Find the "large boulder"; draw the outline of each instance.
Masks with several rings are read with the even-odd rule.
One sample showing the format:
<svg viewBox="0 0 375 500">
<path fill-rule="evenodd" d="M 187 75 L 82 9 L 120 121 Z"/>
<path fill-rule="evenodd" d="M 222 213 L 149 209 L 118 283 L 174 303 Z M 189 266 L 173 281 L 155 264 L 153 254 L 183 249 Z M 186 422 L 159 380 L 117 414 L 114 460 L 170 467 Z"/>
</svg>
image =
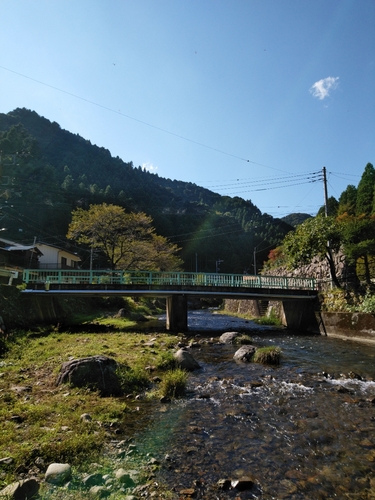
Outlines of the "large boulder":
<svg viewBox="0 0 375 500">
<path fill-rule="evenodd" d="M 52 484 L 57 485 L 62 485 L 66 483 L 71 477 L 72 471 L 70 464 L 53 463 L 49 465 L 45 474 L 45 481 Z"/>
<path fill-rule="evenodd" d="M 66 362 L 62 366 L 56 382 L 57 385 L 68 383 L 75 387 L 86 387 L 93 390 L 98 390 L 102 396 L 121 395 L 121 385 L 117 374 L 118 364 L 114 359 L 101 355 L 97 355 L 91 357 L 76 359 Z"/>
<path fill-rule="evenodd" d="M 185 348 L 180 348 L 174 355 L 174 357 L 178 365 L 181 369 L 189 371 L 193 371 L 200 368 L 199 364 L 194 358 Z"/>
<path fill-rule="evenodd" d="M 239 332 L 226 332 L 222 334 L 219 339 L 219 342 L 225 344 L 232 344 L 234 343 L 236 339 L 240 334 Z"/>
<path fill-rule="evenodd" d="M 243 345 L 235 352 L 234 356 L 233 356 L 236 361 L 247 362 L 251 361 L 256 350 L 256 347 L 251 345 Z"/>
<path fill-rule="evenodd" d="M 0 498 L 5 498 L 11 500 L 28 500 L 34 498 L 37 494 L 39 490 L 39 484 L 36 478 L 31 478 L 23 480 L 10 484 L 0 491 Z"/>
</svg>

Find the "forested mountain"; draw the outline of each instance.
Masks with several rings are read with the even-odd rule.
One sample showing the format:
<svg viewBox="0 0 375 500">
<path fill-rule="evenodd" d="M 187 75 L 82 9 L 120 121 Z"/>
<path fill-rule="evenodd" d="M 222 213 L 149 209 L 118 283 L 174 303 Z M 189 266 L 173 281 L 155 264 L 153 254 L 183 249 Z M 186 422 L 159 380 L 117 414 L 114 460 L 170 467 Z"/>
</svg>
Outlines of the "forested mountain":
<svg viewBox="0 0 375 500">
<path fill-rule="evenodd" d="M 0 140 L 1 162 L 0 182 L 1 212 L 1 227 L 6 229 L 3 234 L 4 238 L 30 244 L 34 239 L 73 249 L 82 255 L 84 265 L 88 265 L 88 249 L 73 247 L 66 237 L 72 211 L 78 207 L 87 208 L 92 204 L 106 203 L 119 205 L 130 211 L 142 211 L 152 217 L 157 232 L 180 246 L 185 270 L 190 271 L 214 272 L 219 268 L 221 272 L 240 273 L 254 270 L 254 249 L 258 268 L 266 258 L 270 249 L 278 244 L 292 227 L 285 222 L 262 213 L 251 201 L 223 196 L 191 183 L 162 178 L 111 155 L 109 151 L 93 144 L 78 135 L 62 129 L 58 124 L 40 116 L 35 112 L 22 108 L 0 115 Z"/>
<path fill-rule="evenodd" d="M 281 220 L 294 227 L 295 227 L 302 223 L 306 220 L 312 216 L 310 214 L 302 213 L 292 213 L 282 218 Z"/>
</svg>

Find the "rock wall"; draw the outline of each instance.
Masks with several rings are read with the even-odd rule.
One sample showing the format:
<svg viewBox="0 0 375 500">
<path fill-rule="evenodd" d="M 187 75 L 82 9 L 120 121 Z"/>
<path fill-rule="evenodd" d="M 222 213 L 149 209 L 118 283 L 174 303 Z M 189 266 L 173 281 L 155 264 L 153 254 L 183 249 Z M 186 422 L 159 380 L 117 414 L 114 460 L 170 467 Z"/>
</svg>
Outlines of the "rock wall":
<svg viewBox="0 0 375 500">
<path fill-rule="evenodd" d="M 330 271 L 327 259 L 320 259 L 316 256 L 310 264 L 302 266 L 296 269 L 292 270 L 285 267 L 281 267 L 263 271 L 261 274 L 272 276 L 297 276 L 317 279 L 318 287 L 323 291 L 328 288 L 331 288 L 332 281 L 331 278 Z M 353 265 L 349 263 L 342 251 L 337 252 L 332 252 L 337 276 L 340 283 L 343 287 L 356 287 L 358 284 L 355 269 Z"/>
<path fill-rule="evenodd" d="M 224 308 L 225 312 L 247 316 L 255 317 L 259 317 L 261 316 L 259 308 L 258 300 L 242 300 L 224 299 Z"/>
</svg>

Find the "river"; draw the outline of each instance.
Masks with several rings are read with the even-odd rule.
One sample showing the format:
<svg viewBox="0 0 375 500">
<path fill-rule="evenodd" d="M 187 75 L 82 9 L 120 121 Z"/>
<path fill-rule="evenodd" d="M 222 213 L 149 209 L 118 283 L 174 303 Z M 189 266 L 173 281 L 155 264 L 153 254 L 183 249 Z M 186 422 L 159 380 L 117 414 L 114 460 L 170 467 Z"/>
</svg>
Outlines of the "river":
<svg viewBox="0 0 375 500">
<path fill-rule="evenodd" d="M 167 484 L 178 500 L 191 489 L 197 499 L 316 499 L 375 499 L 375 370 L 375 345 L 276 330 L 232 317 L 200 311 L 189 313 L 189 330 L 200 342 L 200 346 L 190 351 L 202 367 L 189 376 L 189 389 L 187 398 L 159 406 L 152 425 L 135 436 L 138 451 L 160 459 L 161 467 L 156 474 L 155 481 Z M 249 333 L 256 346 L 276 345 L 282 349 L 281 366 L 273 367 L 250 363 L 237 363 L 232 359 L 237 346 L 218 344 L 218 332 L 239 331 Z M 220 479 L 233 480 L 250 477 L 254 483 L 251 488 L 240 491 L 226 483 L 225 488 L 216 485 Z"/>
</svg>

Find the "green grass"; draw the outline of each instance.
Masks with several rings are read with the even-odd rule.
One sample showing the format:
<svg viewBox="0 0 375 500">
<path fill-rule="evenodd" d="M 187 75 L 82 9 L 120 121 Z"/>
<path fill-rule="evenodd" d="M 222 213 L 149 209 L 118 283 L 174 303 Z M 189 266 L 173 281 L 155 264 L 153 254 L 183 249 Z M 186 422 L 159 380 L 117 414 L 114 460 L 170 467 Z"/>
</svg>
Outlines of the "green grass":
<svg viewBox="0 0 375 500">
<path fill-rule="evenodd" d="M 117 372 L 120 382 L 121 388 L 124 394 L 135 394 L 139 393 L 143 391 L 150 386 L 150 381 L 148 376 L 144 368 L 138 366 L 131 368 L 125 364 L 121 364 L 118 369 Z"/>
<path fill-rule="evenodd" d="M 252 338 L 248 335 L 244 334 L 240 334 L 242 335 L 237 336 L 233 341 L 234 344 L 245 345 L 251 345 L 253 342 Z"/>
<path fill-rule="evenodd" d="M 159 392 L 162 397 L 171 398 L 177 398 L 185 396 L 186 390 L 186 386 L 188 378 L 188 375 L 186 371 L 179 369 L 169 371 L 164 374 L 161 382 L 159 388 Z"/>
<path fill-rule="evenodd" d="M 276 346 L 271 346 L 267 347 L 262 347 L 257 349 L 252 360 L 257 363 L 273 365 L 279 365 L 281 356 L 281 349 Z"/>
<path fill-rule="evenodd" d="M 53 461 L 66 462 L 78 466 L 100 460 L 108 435 L 107 430 L 114 423 L 125 430 L 127 421 L 132 415 L 132 400 L 124 397 L 112 397 L 102 398 L 95 392 L 66 385 L 56 386 L 55 382 L 62 364 L 72 357 L 79 358 L 100 354 L 112 357 L 120 364 L 121 378 L 124 392 L 133 396 L 142 392 L 152 384 L 152 378 L 160 371 L 160 378 L 169 375 L 164 371 L 172 366 L 173 355 L 170 350 L 178 343 L 179 337 L 165 333 L 151 336 L 143 333 L 126 333 L 115 330 L 108 333 L 74 333 L 38 330 L 26 332 L 15 332 L 11 341 L 7 341 L 7 350 L 0 359 L 0 457 L 13 457 L 13 463 L 1 470 L 5 473 L 0 478 L 0 488 L 17 478 L 17 471 L 34 463 L 38 456 L 48 463 Z M 81 422 L 80 415 L 90 413 L 92 422 Z M 144 368 L 150 366 L 156 367 L 151 373 Z M 176 385 L 176 393 L 180 393 L 180 388 Z M 147 345 L 152 337 L 152 345 Z"/>
<path fill-rule="evenodd" d="M 253 319 L 254 322 L 260 325 L 278 326 L 282 326 L 282 323 L 279 318 L 273 315 L 269 315 L 271 316 L 265 316 Z"/>
<path fill-rule="evenodd" d="M 161 371 L 172 370 L 178 367 L 172 351 L 163 351 L 158 354 L 158 355 L 156 359 L 156 369 Z"/>
</svg>

